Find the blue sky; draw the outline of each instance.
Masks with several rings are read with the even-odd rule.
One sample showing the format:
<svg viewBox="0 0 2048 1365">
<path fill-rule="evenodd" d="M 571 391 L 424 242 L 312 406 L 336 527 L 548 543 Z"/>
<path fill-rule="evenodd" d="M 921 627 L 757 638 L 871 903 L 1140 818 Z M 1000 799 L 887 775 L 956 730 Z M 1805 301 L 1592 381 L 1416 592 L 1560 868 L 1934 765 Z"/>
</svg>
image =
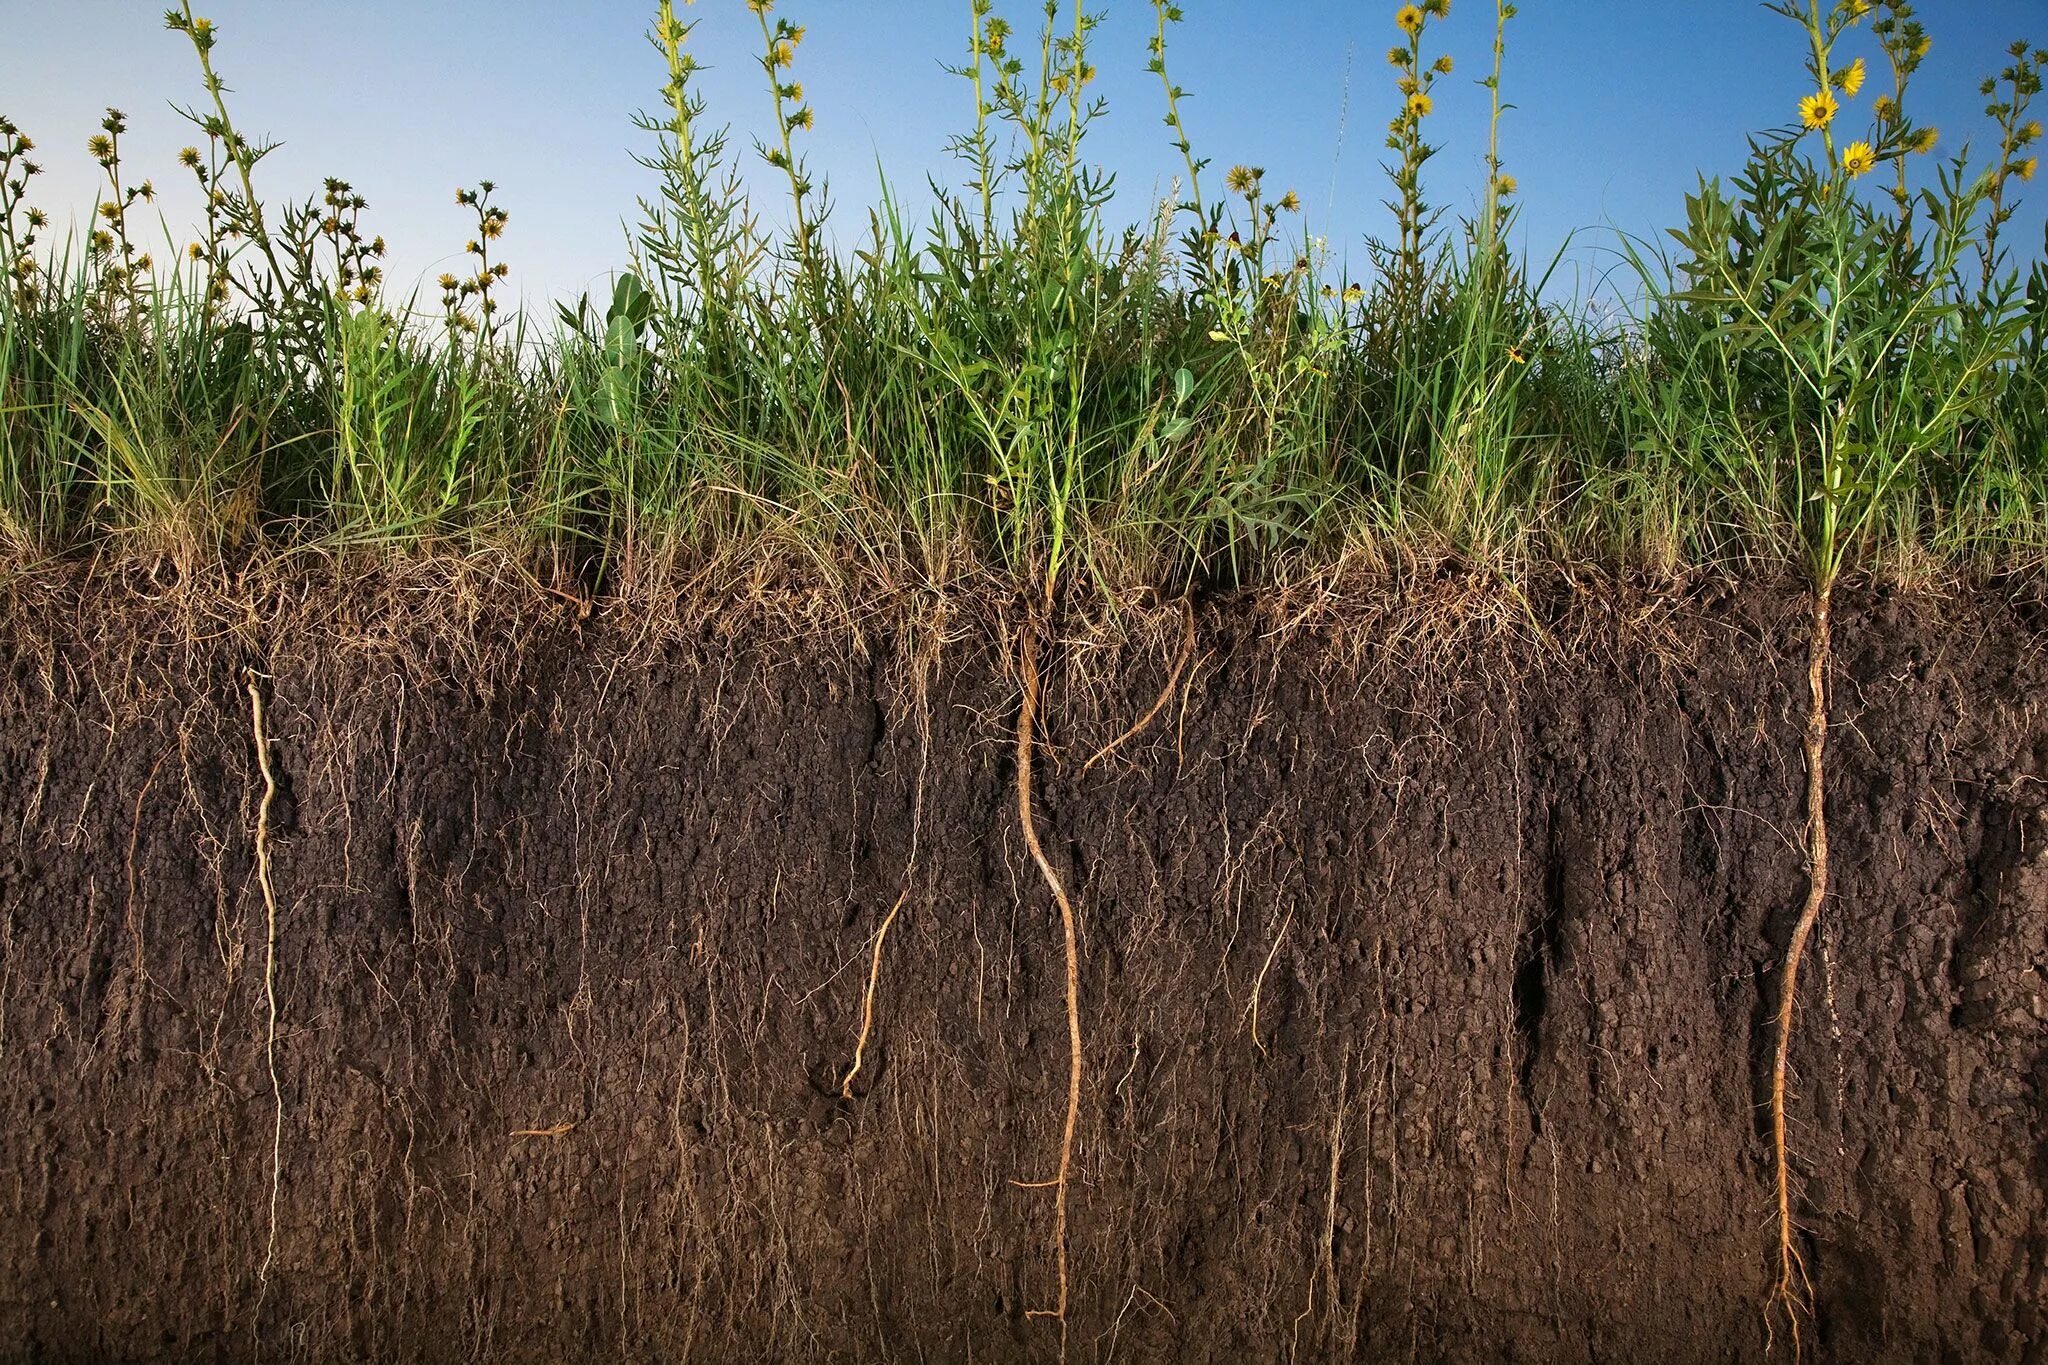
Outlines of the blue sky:
<svg viewBox="0 0 2048 1365">
<path fill-rule="evenodd" d="M 216 58 L 243 128 L 284 142 L 260 172 L 268 199 L 314 194 L 325 174 L 348 178 L 371 202 L 365 225 L 390 239 L 392 280 L 403 289 L 458 264 L 468 227 L 453 190 L 488 176 L 512 215 L 504 252 L 529 300 L 596 291 L 625 257 L 622 225 L 650 180 L 629 154 L 647 143 L 628 118 L 655 101 L 663 70 L 642 37 L 654 5 L 630 0 L 360 0 L 216 0 L 200 9 L 224 31 Z M 1799 30 L 1750 0 L 1522 0 L 1507 54 L 1505 160 L 1522 185 L 1524 249 L 1544 261 L 1576 231 L 1563 288 L 1586 288 L 1611 264 L 1615 229 L 1649 236 L 1677 222 L 1697 174 L 1738 170 L 1746 132 L 1790 122 L 1801 87 Z M 1170 59 L 1196 147 L 1221 169 L 1239 160 L 1265 167 L 1267 187 L 1299 189 L 1311 228 L 1356 257 L 1362 237 L 1387 231 L 1382 135 L 1394 98 L 1384 52 L 1397 38 L 1392 3 L 1340 4 L 1330 0 L 1190 0 Z M 92 202 L 96 170 L 83 148 L 108 103 L 129 114 L 130 179 L 152 177 L 181 240 L 198 201 L 173 158 L 191 135 L 170 107 L 199 95 L 190 50 L 143 0 L 0 0 L 0 109 L 36 138 L 46 170 L 34 196 L 63 221 Z M 903 190 L 962 177 L 941 149 L 972 115 L 966 87 L 940 68 L 965 53 L 966 0 L 780 0 L 776 12 L 809 28 L 796 70 L 819 116 L 804 149 L 832 184 L 841 238 L 863 226 L 881 166 Z M 1923 0 L 1918 9 L 1936 42 L 1916 85 L 1916 117 L 1941 128 L 1943 152 L 1989 139 L 1977 87 L 2017 36 L 2048 44 L 2048 8 L 2038 0 Z M 1117 173 L 1122 214 L 1136 219 L 1176 172 L 1156 80 L 1144 71 L 1153 13 L 1144 0 L 1098 0 L 1108 13 L 1094 55 L 1111 112 L 1094 134 L 1092 158 Z M 1486 92 L 1474 84 L 1487 64 L 1493 9 L 1479 0 L 1456 0 L 1431 49 L 1454 56 L 1458 71 L 1438 86 L 1429 190 L 1454 211 L 1470 204 L 1483 178 Z M 713 122 L 731 122 L 737 149 L 772 125 L 754 54 L 759 34 L 742 0 L 702 0 L 688 10 Z M 2041 250 L 2041 203 L 2029 204 L 2007 232 L 2022 253 Z M 747 151 L 764 212 L 780 211 L 774 182 Z M 999 0 L 999 10 L 1027 29 L 1037 10 L 1021 0 Z"/>
</svg>

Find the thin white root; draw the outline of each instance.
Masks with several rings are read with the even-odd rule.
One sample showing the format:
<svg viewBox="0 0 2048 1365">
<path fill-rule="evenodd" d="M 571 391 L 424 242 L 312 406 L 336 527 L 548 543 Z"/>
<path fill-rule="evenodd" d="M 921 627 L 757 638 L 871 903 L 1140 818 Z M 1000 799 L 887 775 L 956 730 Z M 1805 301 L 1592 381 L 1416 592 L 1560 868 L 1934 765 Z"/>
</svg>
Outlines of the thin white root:
<svg viewBox="0 0 2048 1365">
<path fill-rule="evenodd" d="M 875 1001 L 881 966 L 884 943 L 891 927 L 908 899 L 909 891 L 907 887 L 884 918 L 874 937 L 870 973 L 863 1002 L 862 1021 L 851 1065 L 843 1079 L 840 1093 L 843 1100 L 853 1099 L 853 1085 L 862 1068 L 864 1056 L 873 1025 Z"/>
<path fill-rule="evenodd" d="M 258 809 L 255 837 L 255 861 L 266 918 L 264 986 L 267 1015 L 265 1049 L 266 1065 L 273 1095 L 274 1117 L 266 1248 L 258 1273 L 259 1284 L 266 1284 L 276 1255 L 279 1218 L 284 1101 L 277 1061 L 277 1041 L 280 1015 L 276 987 L 276 953 L 278 937 L 278 912 L 270 860 L 270 818 L 277 787 L 269 756 L 262 695 L 254 669 L 245 670 L 245 684 L 250 706 L 252 739 L 264 788 Z"/>
</svg>

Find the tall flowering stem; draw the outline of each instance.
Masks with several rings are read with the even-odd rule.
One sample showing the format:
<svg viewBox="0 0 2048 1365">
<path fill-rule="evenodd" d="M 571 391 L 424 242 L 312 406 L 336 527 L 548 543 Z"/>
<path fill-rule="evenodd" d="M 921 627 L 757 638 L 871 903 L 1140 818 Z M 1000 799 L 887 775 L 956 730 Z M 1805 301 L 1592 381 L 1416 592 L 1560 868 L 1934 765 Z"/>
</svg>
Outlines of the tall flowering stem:
<svg viewBox="0 0 2048 1365">
<path fill-rule="evenodd" d="M 2048 52 L 2020 40 L 2007 49 L 2012 61 L 1997 77 L 1984 80 L 1979 92 L 1991 101 L 1985 109 L 2000 131 L 1997 159 L 1992 171 L 1983 236 L 1980 246 L 1982 288 L 1991 290 L 2003 256 L 1997 243 L 2003 226 L 2012 217 L 2016 206 L 2008 201 L 2008 190 L 2013 179 L 2031 180 L 2038 169 L 2038 156 L 2028 150 L 2042 137 L 2042 124 L 2026 116 L 2032 100 L 2042 90 L 2042 72 L 2048 65 Z"/>
<path fill-rule="evenodd" d="M 804 103 L 803 85 L 787 77 L 806 29 L 780 17 L 769 23 L 775 0 L 748 0 L 748 7 L 757 17 L 764 46 L 760 63 L 770 83 L 779 143 L 759 147 L 764 160 L 786 173 L 792 194 L 794 247 L 800 267 L 807 276 L 814 272 L 813 216 L 807 205 L 814 188 L 794 150 L 793 133 L 812 129 L 814 122 L 813 110 Z"/>
<path fill-rule="evenodd" d="M 1422 56 L 1423 36 L 1431 20 L 1447 17 L 1450 0 L 1423 0 L 1401 6 L 1394 19 L 1406 42 L 1389 50 L 1388 62 L 1397 72 L 1397 86 L 1402 98 L 1401 110 L 1390 123 L 1386 146 L 1399 157 L 1397 163 L 1387 168 L 1398 198 L 1389 205 L 1396 215 L 1399 234 L 1392 283 L 1397 301 L 1411 307 L 1418 301 L 1426 276 L 1423 255 L 1425 239 L 1434 215 L 1422 196 L 1420 179 L 1423 166 L 1438 150 L 1423 139 L 1423 122 L 1434 110 L 1432 87 L 1439 76 L 1449 74 L 1453 66 L 1447 54 L 1425 66 Z"/>
</svg>

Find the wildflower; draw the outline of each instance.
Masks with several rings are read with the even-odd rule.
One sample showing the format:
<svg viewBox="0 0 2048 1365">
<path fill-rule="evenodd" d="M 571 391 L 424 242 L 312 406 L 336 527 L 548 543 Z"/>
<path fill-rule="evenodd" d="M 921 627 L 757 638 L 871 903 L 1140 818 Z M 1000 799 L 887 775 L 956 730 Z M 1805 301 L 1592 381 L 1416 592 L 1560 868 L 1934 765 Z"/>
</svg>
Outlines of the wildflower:
<svg viewBox="0 0 2048 1365">
<path fill-rule="evenodd" d="M 1287 212 L 1298 212 L 1300 208 L 1299 197 L 1295 191 L 1289 189 L 1278 202 L 1278 208 Z"/>
<path fill-rule="evenodd" d="M 1873 114 L 1880 123 L 1890 124 L 1899 118 L 1899 105 L 1892 96 L 1880 96 L 1873 105 Z"/>
<path fill-rule="evenodd" d="M 1860 178 L 1874 168 L 1877 159 L 1874 150 L 1869 143 L 1862 141 L 1855 141 L 1842 153 L 1842 168 L 1852 178 Z"/>
<path fill-rule="evenodd" d="M 1347 303 L 1356 303 L 1364 298 L 1364 290 L 1360 285 L 1354 283 L 1347 285 L 1343 292 L 1343 301 Z"/>
<path fill-rule="evenodd" d="M 114 147 L 111 139 L 104 134 L 93 134 L 88 141 L 88 151 L 92 157 L 103 165 L 114 156 Z"/>
<path fill-rule="evenodd" d="M 1428 116 L 1433 110 L 1433 102 L 1431 96 L 1426 93 L 1418 91 L 1410 96 L 1407 105 L 1407 111 L 1411 117 L 1419 118 Z"/>
<path fill-rule="evenodd" d="M 1452 73 L 1454 66 L 1453 59 L 1448 53 L 1439 57 L 1433 65 L 1433 70 L 1439 75 L 1448 75 Z"/>
<path fill-rule="evenodd" d="M 1823 90 L 1800 100 L 1799 109 L 1803 125 L 1809 130 L 1823 129 L 1830 124 L 1839 107 L 1831 92 Z"/>
<path fill-rule="evenodd" d="M 103 202 L 98 207 L 97 212 L 100 217 L 109 222 L 116 222 L 122 217 L 122 209 L 117 205 L 110 202 Z"/>
<path fill-rule="evenodd" d="M 1396 22 L 1399 27 L 1413 37 L 1419 34 L 1424 24 L 1424 15 L 1422 10 L 1412 3 L 1404 6 L 1397 12 Z"/>
<path fill-rule="evenodd" d="M 1848 67 L 1832 76 L 1833 83 L 1843 91 L 1844 95 L 1853 98 L 1863 86 L 1867 72 L 1865 60 L 1859 56 Z"/>
<path fill-rule="evenodd" d="M 1517 178 L 1511 174 L 1502 174 L 1496 178 L 1497 193 L 1502 197 L 1511 197 L 1517 193 L 1519 187 Z"/>
<path fill-rule="evenodd" d="M 203 261 L 206 256 L 205 249 L 200 243 L 195 241 L 190 244 L 187 249 L 187 254 L 190 259 L 195 262 Z"/>
<path fill-rule="evenodd" d="M 1509 346 L 1507 354 L 1512 363 L 1524 365 L 1528 362 L 1526 355 L 1519 346 Z"/>
<path fill-rule="evenodd" d="M 1449 8 L 1449 0 L 1423 0 L 1423 7 L 1428 14 L 1439 19 L 1447 17 Z"/>
<path fill-rule="evenodd" d="M 1226 189 L 1234 195 L 1247 196 L 1256 192 L 1263 173 L 1262 168 L 1255 168 L 1239 164 L 1233 167 L 1226 177 Z"/>
<path fill-rule="evenodd" d="M 32 207 L 28 212 L 27 219 L 29 226 L 34 229 L 41 229 L 47 226 L 48 220 L 43 211 Z"/>
<path fill-rule="evenodd" d="M 1387 56 L 1389 65 L 1398 69 L 1405 69 L 1409 60 L 1409 51 L 1404 48 L 1397 47 L 1389 49 Z"/>
<path fill-rule="evenodd" d="M 814 113 L 812 109 L 806 107 L 799 110 L 791 120 L 792 127 L 808 131 L 814 127 Z"/>
<path fill-rule="evenodd" d="M 2033 143 L 2041 137 L 2043 129 L 2041 123 L 2037 120 L 2031 120 L 2016 131 L 2015 137 L 2016 145 L 2024 146 Z"/>
<path fill-rule="evenodd" d="M 2013 171 L 2024 181 L 2032 181 L 2038 167 L 2038 157 L 2029 157 L 2014 164 Z"/>
<path fill-rule="evenodd" d="M 459 283 L 454 275 L 447 273 L 443 273 L 438 280 L 439 287 L 445 292 L 453 293 L 457 288 Z"/>
<path fill-rule="evenodd" d="M 114 246 L 114 239 L 112 235 L 104 230 L 97 230 L 91 234 L 90 240 L 91 246 L 95 253 L 103 255 L 110 253 Z"/>
<path fill-rule="evenodd" d="M 201 155 L 196 147 L 186 146 L 178 154 L 178 162 L 189 169 L 198 169 L 201 163 Z"/>
<path fill-rule="evenodd" d="M 1938 141 L 1939 134 L 1937 129 L 1932 126 L 1918 130 L 1910 145 L 1910 150 L 1918 154 L 1927 154 L 1933 151 Z"/>
</svg>

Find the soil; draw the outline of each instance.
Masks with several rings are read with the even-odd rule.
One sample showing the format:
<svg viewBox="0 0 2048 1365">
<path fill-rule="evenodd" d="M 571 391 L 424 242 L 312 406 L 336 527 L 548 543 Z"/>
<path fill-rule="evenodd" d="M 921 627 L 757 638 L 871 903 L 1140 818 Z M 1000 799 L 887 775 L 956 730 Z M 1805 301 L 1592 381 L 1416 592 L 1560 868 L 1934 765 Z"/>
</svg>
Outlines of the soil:
<svg viewBox="0 0 2048 1365">
<path fill-rule="evenodd" d="M 247 610 L 204 632 L 138 590 L 85 588 L 0 636 L 0 1355 L 17 1360 L 555 1360 L 1022 1361 L 1057 1357 L 1052 1204 L 1068 1067 L 1061 926 L 1015 812 L 1015 638 L 973 612 L 940 633 L 709 619 L 651 638 L 618 614 L 500 604 L 519 638 L 479 652 L 382 630 L 292 630 L 290 613 Z M 1079 912 L 1085 1073 L 1070 1203 L 1072 1360 L 1734 1361 L 1792 1354 L 1763 1312 L 1776 1256 L 1766 1112 L 1775 970 L 1802 897 L 1804 602 L 1796 590 L 1699 588 L 1650 616 L 1541 599 L 1528 627 L 1425 632 L 1415 603 L 1309 621 L 1270 594 L 1204 600 L 1183 686 L 1144 734 L 1084 768 L 1158 698 L 1181 646 L 1179 607 L 1048 638 L 1036 777 L 1039 830 Z M 1868 590 L 1839 604 L 1830 800 L 1835 884 L 1802 985 L 1791 1116 L 1811 1310 L 1804 1355 L 1826 1361 L 2048 1361 L 2048 633 L 2034 609 L 1989 591 L 1929 603 Z M 278 791 L 269 813 L 276 942 L 257 874 L 259 768 L 243 669 L 255 668 Z M 873 1036 L 846 1087 L 874 962 Z"/>
</svg>

